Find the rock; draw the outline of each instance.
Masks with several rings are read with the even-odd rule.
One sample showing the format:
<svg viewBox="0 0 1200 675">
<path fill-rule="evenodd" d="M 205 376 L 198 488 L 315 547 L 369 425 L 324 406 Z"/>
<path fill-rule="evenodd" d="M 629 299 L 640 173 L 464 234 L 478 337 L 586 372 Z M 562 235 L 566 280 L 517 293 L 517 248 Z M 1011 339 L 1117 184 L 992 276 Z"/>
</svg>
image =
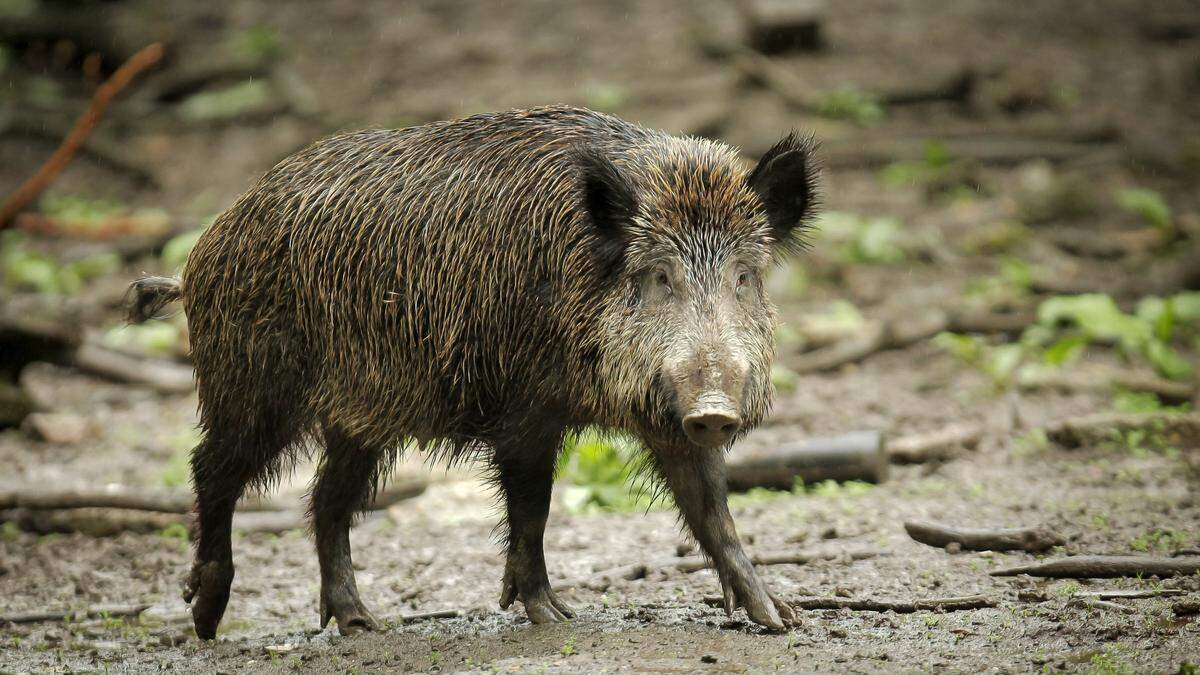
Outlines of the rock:
<svg viewBox="0 0 1200 675">
<path fill-rule="evenodd" d="M 83 417 L 68 413 L 32 413 L 26 416 L 22 425 L 22 430 L 30 437 L 36 440 L 57 444 L 70 445 L 78 443 L 86 438 L 88 431 L 88 421 Z"/>
</svg>

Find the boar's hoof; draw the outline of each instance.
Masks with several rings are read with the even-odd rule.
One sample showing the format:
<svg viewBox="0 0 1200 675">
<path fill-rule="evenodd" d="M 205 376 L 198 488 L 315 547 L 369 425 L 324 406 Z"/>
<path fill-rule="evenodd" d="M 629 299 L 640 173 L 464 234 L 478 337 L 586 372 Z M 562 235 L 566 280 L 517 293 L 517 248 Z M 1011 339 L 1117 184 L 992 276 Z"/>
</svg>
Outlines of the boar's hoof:
<svg viewBox="0 0 1200 675">
<path fill-rule="evenodd" d="M 792 607 L 765 589 L 757 579 L 739 592 L 734 583 L 728 583 L 722 578 L 722 588 L 726 613 L 730 614 L 738 607 L 744 608 L 750 620 L 771 630 L 780 631 L 799 624 L 799 620 Z"/>
<path fill-rule="evenodd" d="M 525 608 L 526 614 L 530 621 L 536 624 L 561 622 L 576 617 L 575 611 L 571 606 L 557 598 L 549 583 L 545 582 L 530 592 L 518 591 L 516 575 L 511 569 L 506 572 L 503 582 L 500 603 L 501 609 L 508 609 L 515 600 L 520 599 Z"/>
<path fill-rule="evenodd" d="M 552 590 L 546 589 L 545 592 L 522 598 L 526 614 L 530 621 L 535 624 L 553 623 L 565 621 L 575 617 L 575 612 L 570 606 L 556 598 Z"/>
<path fill-rule="evenodd" d="M 197 561 L 194 565 L 185 584 L 183 598 L 186 602 L 193 603 L 191 608 L 194 626 L 197 637 L 204 640 L 215 639 L 216 631 L 227 605 L 234 573 L 234 569 L 231 561 L 215 561 L 201 562 Z"/>
<path fill-rule="evenodd" d="M 331 619 L 336 619 L 339 633 L 344 636 L 356 635 L 364 632 L 377 631 L 381 630 L 381 625 L 365 607 L 357 597 L 347 598 L 334 598 L 326 599 L 323 594 L 320 610 L 321 614 L 321 628 L 326 627 Z"/>
</svg>

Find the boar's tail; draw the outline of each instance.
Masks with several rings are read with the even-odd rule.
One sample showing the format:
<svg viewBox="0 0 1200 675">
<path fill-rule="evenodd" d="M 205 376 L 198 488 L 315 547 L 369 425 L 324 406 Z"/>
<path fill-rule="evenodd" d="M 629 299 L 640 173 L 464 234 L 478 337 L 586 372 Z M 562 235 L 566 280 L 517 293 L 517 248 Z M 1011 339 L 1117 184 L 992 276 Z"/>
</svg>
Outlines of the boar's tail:
<svg viewBox="0 0 1200 675">
<path fill-rule="evenodd" d="M 182 287 L 179 279 L 166 277 L 146 276 L 138 279 L 131 284 L 126 295 L 126 320 L 132 324 L 140 324 L 152 319 L 160 319 L 165 317 L 160 312 L 168 304 L 182 298 Z"/>
</svg>

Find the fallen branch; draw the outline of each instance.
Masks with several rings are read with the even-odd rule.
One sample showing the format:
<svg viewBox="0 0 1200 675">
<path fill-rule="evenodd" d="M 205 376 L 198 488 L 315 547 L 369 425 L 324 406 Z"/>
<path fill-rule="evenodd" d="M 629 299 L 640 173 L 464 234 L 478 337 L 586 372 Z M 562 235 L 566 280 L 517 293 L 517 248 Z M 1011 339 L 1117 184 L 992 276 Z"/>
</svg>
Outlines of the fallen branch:
<svg viewBox="0 0 1200 675">
<path fill-rule="evenodd" d="M 1075 597 L 1068 602 L 1066 606 L 1089 609 L 1089 608 L 1102 609 L 1129 614 L 1138 613 L 1135 608 L 1117 603 L 1095 598 L 1083 598 Z"/>
<path fill-rule="evenodd" d="M 786 365 L 797 373 L 811 373 L 831 370 L 863 359 L 880 351 L 903 348 L 947 331 L 962 333 L 995 333 L 1010 334 L 1019 333 L 1037 320 L 1033 312 L 1001 313 L 983 313 L 967 309 L 935 310 L 924 311 L 916 318 L 907 317 L 868 323 L 861 334 L 818 349 L 791 357 Z"/>
<path fill-rule="evenodd" d="M 46 188 L 66 166 L 91 133 L 115 95 L 127 86 L 137 74 L 155 64 L 163 57 L 163 47 L 161 43 L 153 43 L 135 54 L 114 73 L 95 93 L 89 108 L 78 120 L 71 132 L 51 157 L 39 168 L 37 172 L 14 192 L 0 209 L 0 228 L 7 227 L 18 213 L 22 210 Z"/>
<path fill-rule="evenodd" d="M 904 528 L 911 538 L 918 542 L 940 548 L 955 544 L 966 550 L 981 551 L 1008 551 L 1019 550 L 1031 552 L 1038 552 L 1063 544 L 1064 540 L 1061 536 L 1038 527 L 1033 527 L 989 530 L 958 528 L 924 521 L 912 521 L 904 523 Z"/>
<path fill-rule="evenodd" d="M 464 616 L 465 611 L 457 609 L 450 609 L 446 610 L 438 610 L 426 612 L 402 615 L 393 619 L 396 623 L 403 624 L 414 623 L 428 620 L 444 618 L 454 618 Z"/>
<path fill-rule="evenodd" d="M 845 609 L 853 611 L 912 613 L 919 611 L 959 611 L 994 607 L 998 605 L 997 599 L 982 595 L 927 599 L 909 601 L 889 601 L 865 599 L 854 599 L 838 597 L 818 598 L 803 598 L 786 603 L 794 608 L 806 610 L 834 610 Z M 723 598 L 710 596 L 704 598 L 705 604 L 717 607 L 723 606 Z"/>
<path fill-rule="evenodd" d="M 1119 589 L 1095 591 L 1083 591 L 1074 593 L 1074 597 L 1091 598 L 1100 600 L 1123 599 L 1140 599 L 1156 597 L 1162 597 L 1183 595 L 1186 591 L 1176 588 L 1161 588 L 1159 589 Z"/>
<path fill-rule="evenodd" d="M 71 489 L 63 490 L 32 488 L 14 490 L 0 491 L 0 509 L 57 510 L 83 508 L 103 508 L 124 509 L 165 513 L 183 514 L 191 511 L 194 503 L 191 493 L 177 492 L 164 492 L 118 488 L 94 490 L 84 489 Z"/>
<path fill-rule="evenodd" d="M 74 364 L 81 370 L 119 381 L 147 386 L 162 393 L 190 393 L 195 387 L 192 367 L 171 361 L 134 356 L 104 346 L 86 339 L 74 354 Z"/>
<path fill-rule="evenodd" d="M 136 604 L 132 605 L 98 605 L 76 610 L 65 609 L 61 610 L 19 612 L 6 614 L 0 614 L 0 625 L 7 623 L 29 623 L 68 620 L 80 620 L 85 618 L 130 617 L 138 616 L 150 606 L 149 604 Z"/>
<path fill-rule="evenodd" d="M 1010 576 L 1025 575 L 1049 578 L 1099 578 L 1191 575 L 1200 571 L 1200 558 L 1183 559 L 1146 556 L 1122 556 L 1084 555 L 990 571 L 990 576 Z"/>
<path fill-rule="evenodd" d="M 782 554 L 754 554 L 750 556 L 751 564 L 758 566 L 782 565 L 786 564 L 802 565 L 817 561 L 846 559 L 853 561 L 868 559 L 876 557 L 881 554 L 877 551 L 864 549 L 851 551 L 816 551 Z M 686 573 L 691 573 L 714 567 L 711 561 L 701 557 L 691 557 L 668 563 L 662 567 L 673 568 Z"/>
<path fill-rule="evenodd" d="M 890 463 L 910 464 L 951 459 L 957 456 L 962 449 L 974 449 L 984 435 L 984 426 L 972 423 L 951 425 L 938 431 L 904 436 L 887 442 L 886 450 Z"/>
<path fill-rule="evenodd" d="M 1094 443 L 1113 440 L 1116 434 L 1135 429 L 1149 429 L 1161 434 L 1169 441 L 1184 440 L 1190 443 L 1200 442 L 1200 413 L 1183 413 L 1156 412 L 1152 413 L 1101 413 L 1066 419 L 1044 427 L 1045 435 L 1049 440 L 1069 448 L 1075 448 Z"/>
<path fill-rule="evenodd" d="M 1178 404 L 1192 401 L 1197 392 L 1196 387 L 1190 383 L 1164 379 L 1152 374 L 1110 369 L 1094 373 L 1067 372 L 1055 370 L 1038 370 L 1022 373 L 1017 383 L 1020 388 L 1026 390 L 1049 389 L 1073 392 L 1077 391 L 1090 392 L 1108 392 L 1115 388 L 1155 394 L 1167 404 Z"/>
<path fill-rule="evenodd" d="M 93 134 L 84 141 L 78 152 L 139 182 L 152 186 L 158 186 L 158 179 L 153 170 L 148 167 L 140 156 L 130 151 L 126 146 L 100 134 Z M 40 113 L 36 114 L 20 109 L 11 109 L 0 113 L 0 134 L 42 139 L 57 145 L 71 132 L 72 124 L 69 119 L 60 119 Z"/>
<path fill-rule="evenodd" d="M 877 483 L 886 481 L 889 465 L 881 434 L 874 431 L 861 431 L 828 438 L 818 438 L 734 454 L 727 461 L 727 479 L 730 490 L 743 491 L 756 487 L 791 489 L 798 478 L 808 484 L 828 480 L 861 480 Z"/>
</svg>

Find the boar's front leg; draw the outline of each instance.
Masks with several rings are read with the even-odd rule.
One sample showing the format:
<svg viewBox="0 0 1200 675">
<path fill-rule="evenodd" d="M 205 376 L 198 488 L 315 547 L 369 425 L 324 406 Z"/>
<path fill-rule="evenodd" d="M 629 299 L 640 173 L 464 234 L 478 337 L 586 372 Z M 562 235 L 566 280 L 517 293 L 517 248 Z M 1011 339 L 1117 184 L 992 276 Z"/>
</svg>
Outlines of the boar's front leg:
<svg viewBox="0 0 1200 675">
<path fill-rule="evenodd" d="M 727 503 L 726 468 L 722 449 L 690 449 L 654 453 L 656 464 L 688 527 L 718 572 L 722 588 L 725 612 L 730 615 L 737 606 L 745 607 L 750 620 L 775 630 L 796 622 L 792 609 L 767 591 L 741 545 Z"/>
<path fill-rule="evenodd" d="M 507 554 L 500 605 L 505 610 L 517 599 L 522 601 L 528 618 L 535 624 L 557 622 L 575 617 L 573 609 L 556 597 L 549 583 L 543 549 L 543 536 L 549 510 L 554 470 L 562 435 L 539 434 L 539 440 L 500 444 L 496 449 L 495 462 L 499 484 L 505 500 L 508 527 Z"/>
</svg>

